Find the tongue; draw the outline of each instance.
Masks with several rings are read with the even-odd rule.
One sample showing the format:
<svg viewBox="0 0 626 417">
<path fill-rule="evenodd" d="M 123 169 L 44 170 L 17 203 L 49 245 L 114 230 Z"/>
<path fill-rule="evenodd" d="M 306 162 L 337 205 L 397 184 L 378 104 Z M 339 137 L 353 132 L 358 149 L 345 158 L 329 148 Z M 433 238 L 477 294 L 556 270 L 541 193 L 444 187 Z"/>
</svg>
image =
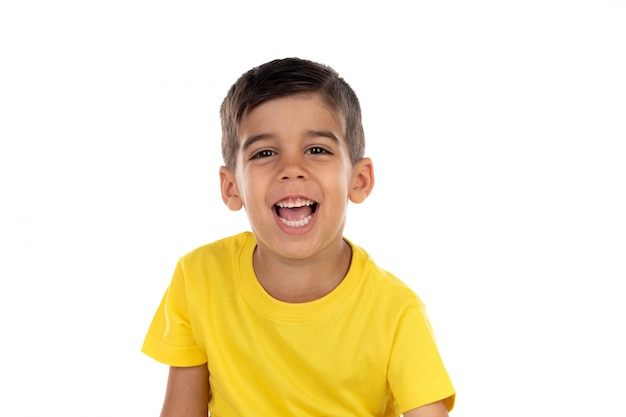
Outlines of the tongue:
<svg viewBox="0 0 626 417">
<path fill-rule="evenodd" d="M 287 220 L 296 220 L 294 221 L 300 220 L 310 215 L 312 212 L 311 206 L 302 206 L 304 207 L 284 208 L 279 208 L 278 211 L 279 216 Z"/>
</svg>

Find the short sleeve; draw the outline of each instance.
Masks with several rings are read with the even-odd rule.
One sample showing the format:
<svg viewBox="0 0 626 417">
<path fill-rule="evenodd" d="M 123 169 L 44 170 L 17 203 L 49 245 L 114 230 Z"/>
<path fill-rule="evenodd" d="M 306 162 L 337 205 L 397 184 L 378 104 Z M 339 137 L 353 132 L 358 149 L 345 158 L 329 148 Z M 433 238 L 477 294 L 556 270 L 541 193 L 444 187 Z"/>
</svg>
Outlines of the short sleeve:
<svg viewBox="0 0 626 417">
<path fill-rule="evenodd" d="M 455 392 L 448 374 L 445 368 L 437 348 L 434 336 L 423 303 L 416 297 L 415 302 L 407 306 L 401 317 L 396 330 L 389 365 L 388 376 L 390 388 L 393 394 L 397 411 L 404 412 L 440 400 L 444 400 L 449 411 L 454 407 Z"/>
<path fill-rule="evenodd" d="M 206 354 L 197 343 L 190 324 L 184 269 L 180 260 L 176 268 L 171 282 L 158 308 L 145 338 L 141 351 L 156 360 L 171 366 L 186 367 L 199 365 L 207 362 Z"/>
</svg>

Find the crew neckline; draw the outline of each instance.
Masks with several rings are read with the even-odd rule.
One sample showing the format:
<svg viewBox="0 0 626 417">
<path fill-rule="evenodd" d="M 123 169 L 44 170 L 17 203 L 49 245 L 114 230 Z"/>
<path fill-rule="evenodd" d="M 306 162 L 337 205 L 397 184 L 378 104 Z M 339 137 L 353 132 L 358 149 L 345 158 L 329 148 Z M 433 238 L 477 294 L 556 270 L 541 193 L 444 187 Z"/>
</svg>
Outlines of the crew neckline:
<svg viewBox="0 0 626 417">
<path fill-rule="evenodd" d="M 242 291 L 247 300 L 257 309 L 264 314 L 274 319 L 289 321 L 301 321 L 312 320 L 329 314 L 346 303 L 360 282 L 363 275 L 364 265 L 364 256 L 361 249 L 344 237 L 344 241 L 349 245 L 352 251 L 352 255 L 348 271 L 343 279 L 332 291 L 320 298 L 312 301 L 300 303 L 292 303 L 279 300 L 270 295 L 260 283 L 254 271 L 253 262 L 253 256 L 257 241 L 251 232 L 246 232 L 246 239 L 239 256 L 239 279 Z"/>
</svg>

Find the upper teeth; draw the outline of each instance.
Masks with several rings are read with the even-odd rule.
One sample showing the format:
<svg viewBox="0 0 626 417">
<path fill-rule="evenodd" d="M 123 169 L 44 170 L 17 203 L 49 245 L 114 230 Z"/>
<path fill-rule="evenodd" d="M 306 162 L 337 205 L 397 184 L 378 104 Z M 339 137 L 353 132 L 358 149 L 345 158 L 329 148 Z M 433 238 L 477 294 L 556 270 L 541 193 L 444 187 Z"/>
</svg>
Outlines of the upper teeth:
<svg viewBox="0 0 626 417">
<path fill-rule="evenodd" d="M 315 204 L 314 202 L 310 200 L 298 199 L 292 200 L 294 199 L 288 199 L 290 200 L 281 201 L 276 204 L 278 207 L 285 208 L 290 208 L 308 206 Z"/>
</svg>

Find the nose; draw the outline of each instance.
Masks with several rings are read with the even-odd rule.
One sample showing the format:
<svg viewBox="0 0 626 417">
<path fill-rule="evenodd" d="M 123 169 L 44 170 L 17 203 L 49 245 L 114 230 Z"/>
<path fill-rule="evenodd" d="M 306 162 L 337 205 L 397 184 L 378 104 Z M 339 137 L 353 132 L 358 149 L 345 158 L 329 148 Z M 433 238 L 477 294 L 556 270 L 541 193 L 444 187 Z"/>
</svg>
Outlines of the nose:
<svg viewBox="0 0 626 417">
<path fill-rule="evenodd" d="M 291 180 L 304 180 L 308 178 L 308 173 L 303 155 L 298 155 L 287 153 L 283 153 L 281 156 L 281 163 L 280 167 L 279 176 L 280 180 L 284 181 Z"/>
</svg>

